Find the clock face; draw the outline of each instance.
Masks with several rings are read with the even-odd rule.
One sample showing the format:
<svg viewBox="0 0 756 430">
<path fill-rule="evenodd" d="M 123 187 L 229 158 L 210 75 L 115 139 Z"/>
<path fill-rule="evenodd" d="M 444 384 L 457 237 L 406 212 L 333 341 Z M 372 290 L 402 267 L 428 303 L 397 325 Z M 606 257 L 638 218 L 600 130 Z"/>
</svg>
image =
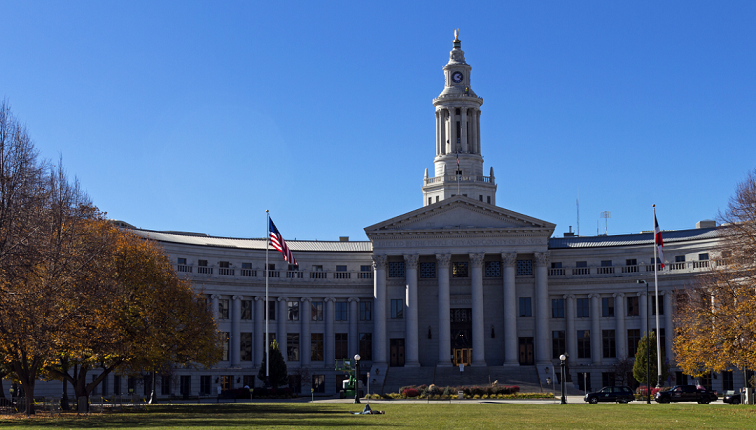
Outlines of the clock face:
<svg viewBox="0 0 756 430">
<path fill-rule="evenodd" d="M 459 83 L 462 82 L 463 78 L 463 74 L 460 72 L 454 72 L 452 75 L 452 79 L 455 83 Z"/>
</svg>

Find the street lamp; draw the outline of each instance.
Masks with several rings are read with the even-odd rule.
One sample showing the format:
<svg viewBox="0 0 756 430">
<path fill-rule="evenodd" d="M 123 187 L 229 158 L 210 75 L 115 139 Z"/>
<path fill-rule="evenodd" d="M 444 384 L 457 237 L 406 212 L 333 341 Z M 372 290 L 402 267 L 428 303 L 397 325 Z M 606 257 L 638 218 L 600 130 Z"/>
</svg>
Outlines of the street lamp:
<svg viewBox="0 0 756 430">
<path fill-rule="evenodd" d="M 354 393 L 354 404 L 360 404 L 359 393 L 359 388 L 360 369 L 359 364 L 361 358 L 359 354 L 354 355 L 355 365 L 355 370 Z"/>
<path fill-rule="evenodd" d="M 648 282 L 644 280 L 638 280 L 637 283 L 642 283 L 646 285 L 646 317 L 645 315 L 647 327 L 646 335 L 647 343 L 646 347 L 647 351 L 647 373 L 646 378 L 647 404 L 650 404 L 650 346 L 649 326 L 650 326 L 648 318 L 649 314 L 648 308 L 649 298 L 649 289 Z"/>
<path fill-rule="evenodd" d="M 565 367 L 568 356 L 564 354 L 559 356 L 561 369 L 560 385 L 561 395 L 561 399 L 560 404 L 566 404 L 565 393 Z"/>
</svg>

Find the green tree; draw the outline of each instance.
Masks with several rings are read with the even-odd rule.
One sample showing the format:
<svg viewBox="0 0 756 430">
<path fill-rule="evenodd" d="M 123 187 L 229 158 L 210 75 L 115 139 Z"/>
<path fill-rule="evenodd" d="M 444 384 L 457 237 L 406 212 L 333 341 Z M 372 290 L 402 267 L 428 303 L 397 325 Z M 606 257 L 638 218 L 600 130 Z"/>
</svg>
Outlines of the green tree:
<svg viewBox="0 0 756 430">
<path fill-rule="evenodd" d="M 269 383 L 272 388 L 276 388 L 288 384 L 288 378 L 287 367 L 282 354 L 279 349 L 279 344 L 274 340 L 270 343 L 269 354 L 270 359 L 269 374 Z M 266 381 L 266 359 L 264 356 L 257 378 L 264 382 Z"/>
<path fill-rule="evenodd" d="M 636 353 L 633 368 L 633 376 L 636 381 L 643 384 L 654 385 L 657 381 L 658 377 L 658 364 L 655 332 L 651 332 L 649 340 L 644 336 L 640 341 Z M 668 365 L 665 361 L 664 350 L 661 348 L 662 374 L 662 382 L 668 379 Z M 647 368 L 646 364 L 648 344 L 652 345 L 649 354 L 650 361 L 649 372 L 650 384 L 646 377 Z"/>
</svg>

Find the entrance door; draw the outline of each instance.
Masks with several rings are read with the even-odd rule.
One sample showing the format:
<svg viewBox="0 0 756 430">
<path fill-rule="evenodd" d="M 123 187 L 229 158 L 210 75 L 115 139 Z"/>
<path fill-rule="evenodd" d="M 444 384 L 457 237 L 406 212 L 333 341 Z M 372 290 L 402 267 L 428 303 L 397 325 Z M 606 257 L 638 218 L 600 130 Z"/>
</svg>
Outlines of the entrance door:
<svg viewBox="0 0 756 430">
<path fill-rule="evenodd" d="M 519 337 L 519 363 L 522 365 L 534 365 L 534 337 Z"/>
<path fill-rule="evenodd" d="M 390 366 L 395 367 L 403 367 L 405 363 L 405 339 L 401 338 L 399 339 L 390 339 Z"/>
<path fill-rule="evenodd" d="M 450 314 L 451 342 L 453 362 L 455 366 L 464 363 L 466 366 L 471 364 L 472 358 L 472 309 L 451 309 Z"/>
<path fill-rule="evenodd" d="M 461 364 L 467 366 L 471 365 L 472 348 L 455 348 L 453 350 L 454 362 L 454 366 L 458 366 Z"/>
</svg>

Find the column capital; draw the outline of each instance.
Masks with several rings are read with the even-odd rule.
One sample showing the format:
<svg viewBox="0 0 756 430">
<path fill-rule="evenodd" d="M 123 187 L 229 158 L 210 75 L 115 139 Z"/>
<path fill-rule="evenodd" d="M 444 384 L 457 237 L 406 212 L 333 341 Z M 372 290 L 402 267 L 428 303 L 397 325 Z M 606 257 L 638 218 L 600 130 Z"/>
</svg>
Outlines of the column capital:
<svg viewBox="0 0 756 430">
<path fill-rule="evenodd" d="M 567 299 L 575 299 L 575 295 L 573 294 L 566 294 L 562 296 L 564 297 L 562 298 Z M 589 297 L 590 299 L 590 294 Z"/>
<path fill-rule="evenodd" d="M 376 269 L 380 269 L 385 270 L 387 267 L 387 256 L 385 255 L 379 255 L 373 254 L 372 256 L 371 254 L 373 268 Z"/>
<path fill-rule="evenodd" d="M 299 301 L 304 302 L 308 302 L 306 301 L 312 302 L 312 298 L 310 297 L 303 297 L 299 299 L 301 300 Z"/>
<path fill-rule="evenodd" d="M 623 293 L 615 293 L 614 292 L 613 297 L 618 298 L 624 298 L 625 294 Z"/>
<path fill-rule="evenodd" d="M 536 265 L 542 267 L 547 266 L 550 260 L 550 254 L 547 250 L 547 252 L 539 253 L 537 252 L 535 253 Z"/>
<path fill-rule="evenodd" d="M 644 291 L 640 291 L 642 292 L 638 292 L 637 295 L 639 297 L 646 296 L 646 292 Z"/>
<path fill-rule="evenodd" d="M 502 252 L 501 255 L 502 260 L 502 264 L 506 267 L 515 267 L 516 263 L 517 253 L 506 253 Z"/>
<path fill-rule="evenodd" d="M 412 255 L 404 255 L 405 267 L 407 269 L 416 269 L 418 264 L 419 256 L 420 255 L 414 254 Z"/>
<path fill-rule="evenodd" d="M 221 295 L 217 294 L 213 294 L 209 297 L 212 299 L 220 299 L 221 297 Z"/>
<path fill-rule="evenodd" d="M 450 265 L 451 255 L 452 254 L 436 254 L 436 256 L 437 262 L 440 268 L 446 268 L 448 269 Z"/>
<path fill-rule="evenodd" d="M 239 300 L 243 300 L 244 298 L 244 297 L 239 295 L 236 295 L 232 296 L 232 298 L 233 301 Z"/>
<path fill-rule="evenodd" d="M 358 302 L 361 300 L 358 298 L 354 297 L 350 297 L 349 299 L 348 297 L 348 302 Z"/>
<path fill-rule="evenodd" d="M 265 300 L 265 296 L 256 296 L 255 299 L 255 301 L 263 301 Z"/>
<path fill-rule="evenodd" d="M 279 297 L 278 296 L 277 301 L 281 302 L 282 301 L 287 301 L 290 299 L 287 297 Z"/>
<path fill-rule="evenodd" d="M 599 298 L 600 300 L 601 296 L 601 295 L 597 293 L 592 293 L 588 295 L 588 298 Z"/>
<path fill-rule="evenodd" d="M 482 268 L 485 256 L 485 254 L 483 253 L 471 253 L 469 254 L 470 262 L 471 262 L 473 267 L 478 268 Z"/>
<path fill-rule="evenodd" d="M 324 300 L 324 302 L 334 302 L 337 300 L 333 297 L 325 297 Z"/>
</svg>

